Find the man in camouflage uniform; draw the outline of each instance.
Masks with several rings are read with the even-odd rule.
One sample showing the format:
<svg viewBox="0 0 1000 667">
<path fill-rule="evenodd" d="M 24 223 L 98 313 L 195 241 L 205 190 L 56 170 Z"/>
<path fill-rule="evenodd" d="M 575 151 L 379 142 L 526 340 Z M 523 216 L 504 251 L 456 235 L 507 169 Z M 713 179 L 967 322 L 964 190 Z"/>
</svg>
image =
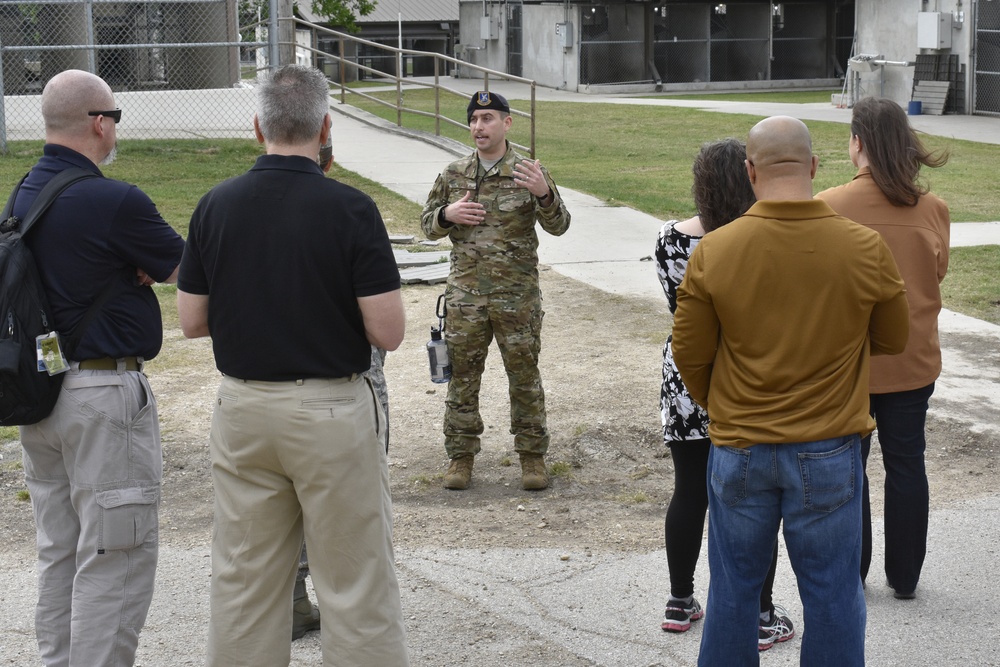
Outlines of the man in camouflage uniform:
<svg viewBox="0 0 1000 667">
<path fill-rule="evenodd" d="M 561 236 L 568 228 L 571 220 L 552 178 L 539 163 L 516 152 L 505 139 L 512 123 L 508 102 L 497 93 L 477 92 L 468 104 L 468 120 L 476 152 L 449 165 L 437 178 L 422 213 L 422 229 L 430 240 L 448 236 L 452 242 L 451 267 L 446 291 L 447 325 L 445 334 L 452 366 L 444 423 L 445 447 L 451 463 L 443 482 L 448 489 L 468 489 L 475 456 L 481 450 L 480 437 L 484 428 L 479 409 L 479 392 L 489 345 L 495 335 L 509 380 L 511 430 L 522 467 L 522 489 L 531 490 L 545 489 L 549 482 L 543 458 L 549 445 L 542 386 L 537 364 L 543 313 L 538 279 L 536 218 L 546 232 Z"/>
</svg>

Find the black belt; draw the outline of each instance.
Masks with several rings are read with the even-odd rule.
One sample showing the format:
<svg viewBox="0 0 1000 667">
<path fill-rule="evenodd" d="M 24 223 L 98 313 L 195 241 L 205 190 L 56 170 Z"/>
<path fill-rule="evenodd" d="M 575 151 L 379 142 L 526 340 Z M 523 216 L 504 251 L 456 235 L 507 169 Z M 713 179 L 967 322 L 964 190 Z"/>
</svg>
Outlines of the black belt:
<svg viewBox="0 0 1000 667">
<path fill-rule="evenodd" d="M 108 357 L 85 360 L 79 362 L 79 368 L 82 370 L 94 370 L 117 371 L 119 360 Z M 131 356 L 122 359 L 126 371 L 137 371 L 141 370 L 141 365 L 137 357 Z"/>
</svg>

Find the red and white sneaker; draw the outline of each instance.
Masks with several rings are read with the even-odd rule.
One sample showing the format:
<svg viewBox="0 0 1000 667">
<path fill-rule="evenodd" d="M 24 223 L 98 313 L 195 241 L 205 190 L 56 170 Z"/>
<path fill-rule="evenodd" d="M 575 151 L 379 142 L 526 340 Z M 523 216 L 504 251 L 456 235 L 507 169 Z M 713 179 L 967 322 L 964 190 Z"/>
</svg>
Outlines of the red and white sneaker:
<svg viewBox="0 0 1000 667">
<path fill-rule="evenodd" d="M 662 630 L 670 632 L 684 632 L 691 628 L 691 622 L 700 619 L 705 615 L 698 601 L 692 598 L 690 605 L 678 600 L 669 600 L 665 610 L 665 619 L 661 626 Z"/>
<path fill-rule="evenodd" d="M 793 625 L 786 610 L 782 607 L 775 605 L 772 611 L 770 620 L 766 622 L 761 622 L 759 626 L 758 651 L 764 651 L 768 649 L 776 643 L 785 642 L 792 638 L 795 633 Z"/>
</svg>

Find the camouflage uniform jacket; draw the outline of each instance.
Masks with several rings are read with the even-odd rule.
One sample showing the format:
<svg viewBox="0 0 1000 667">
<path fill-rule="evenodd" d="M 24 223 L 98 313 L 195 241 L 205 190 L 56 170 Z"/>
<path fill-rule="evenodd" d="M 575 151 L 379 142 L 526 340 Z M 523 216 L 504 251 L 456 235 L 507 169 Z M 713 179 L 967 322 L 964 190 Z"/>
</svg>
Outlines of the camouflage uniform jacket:
<svg viewBox="0 0 1000 667">
<path fill-rule="evenodd" d="M 536 218 L 546 232 L 557 236 L 566 232 L 570 223 L 570 216 L 550 175 L 543 168 L 543 173 L 554 197 L 549 206 L 543 208 L 528 190 L 516 184 L 513 177 L 515 163 L 528 158 L 515 152 L 508 142 L 506 155 L 488 172 L 481 166 L 476 152 L 449 165 L 438 177 L 429 195 L 421 216 L 422 230 L 429 239 L 449 237 L 453 245 L 448 284 L 477 295 L 507 292 L 538 292 Z M 439 215 L 444 207 L 461 199 L 469 191 L 473 191 L 473 200 L 483 204 L 487 216 L 480 225 L 442 225 Z"/>
</svg>

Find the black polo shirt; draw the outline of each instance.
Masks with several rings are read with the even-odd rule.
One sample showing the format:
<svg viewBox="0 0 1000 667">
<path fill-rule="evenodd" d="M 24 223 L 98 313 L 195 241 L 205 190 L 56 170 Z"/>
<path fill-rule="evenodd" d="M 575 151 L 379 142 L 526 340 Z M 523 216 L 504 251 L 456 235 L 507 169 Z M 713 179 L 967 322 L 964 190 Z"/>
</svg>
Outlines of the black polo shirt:
<svg viewBox="0 0 1000 667">
<path fill-rule="evenodd" d="M 209 296 L 208 321 L 218 369 L 227 375 L 246 380 L 281 381 L 313 377 L 343 377 L 369 369 L 371 352 L 356 299 L 399 289 L 399 275 L 383 221 L 373 200 L 365 194 L 325 176 L 314 160 L 296 156 L 263 155 L 249 172 L 219 184 L 201 199 L 192 217 L 177 286 L 186 293 Z"/>
<path fill-rule="evenodd" d="M 44 185 L 59 172 L 71 167 L 80 167 L 95 172 L 100 177 L 75 183 L 65 190 L 27 235 L 26 241 L 34 256 L 53 312 L 55 328 L 63 333 L 72 330 L 111 280 L 119 281 L 118 290 L 88 327 L 72 359 L 77 360 L 107 357 L 141 356 L 147 359 L 155 357 L 162 345 L 162 322 L 158 300 L 151 287 L 135 285 L 135 268 L 141 268 L 158 282 L 167 279 L 179 263 L 183 249 L 183 239 L 164 221 L 148 196 L 133 185 L 104 177 L 96 165 L 80 153 L 56 144 L 45 144 L 41 158 L 21 186 L 13 210 L 14 215 L 24 217 Z"/>
</svg>

